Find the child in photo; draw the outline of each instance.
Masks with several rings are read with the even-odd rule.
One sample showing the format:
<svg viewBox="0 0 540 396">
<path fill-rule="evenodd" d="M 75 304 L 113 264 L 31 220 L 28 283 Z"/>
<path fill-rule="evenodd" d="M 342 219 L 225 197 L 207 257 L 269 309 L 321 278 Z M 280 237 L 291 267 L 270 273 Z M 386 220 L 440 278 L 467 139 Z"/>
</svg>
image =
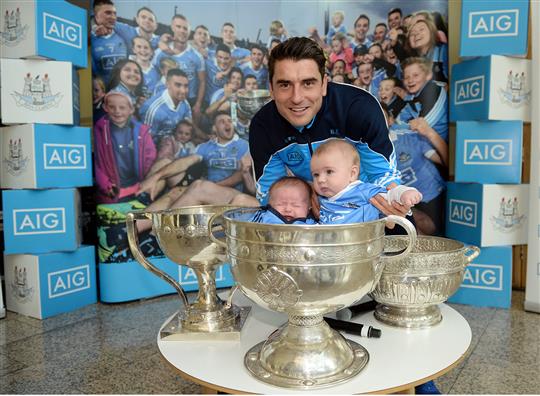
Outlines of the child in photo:
<svg viewBox="0 0 540 396">
<path fill-rule="evenodd" d="M 156 149 L 151 137 L 149 127 L 140 123 L 133 117 L 134 107 L 129 97 L 122 92 L 112 91 L 107 94 L 104 99 L 104 108 L 107 114 L 96 122 L 94 129 L 95 155 L 95 166 L 97 190 L 97 195 L 96 199 L 98 203 L 110 203 L 121 202 L 133 198 L 139 187 L 139 183 L 149 174 L 156 157 Z"/>
<path fill-rule="evenodd" d="M 344 23 L 345 15 L 343 11 L 336 11 L 332 14 L 331 21 L 331 25 L 329 28 L 326 38 L 326 44 L 331 46 L 332 39 L 336 33 L 341 33 L 346 36 L 347 34 L 347 29 Z"/>
<path fill-rule="evenodd" d="M 137 36 L 132 39 L 132 49 L 133 55 L 129 57 L 136 62 L 141 68 L 143 75 L 144 92 L 146 97 L 150 97 L 153 92 L 156 85 L 161 77 L 159 72 L 152 64 L 152 60 L 154 53 L 154 51 L 149 41 L 142 37 Z"/>
<path fill-rule="evenodd" d="M 141 67 L 134 60 L 126 59 L 119 60 L 113 68 L 107 91 L 120 92 L 128 96 L 131 100 L 135 108 L 138 109 L 142 104 L 146 98 L 144 94 L 143 73 Z"/>
<path fill-rule="evenodd" d="M 172 136 L 167 136 L 162 139 L 158 154 L 158 158 L 163 158 L 165 157 L 171 160 L 188 156 L 195 153 L 196 145 L 192 142 L 193 134 L 193 125 L 190 119 L 183 119 L 178 124 Z"/>
<path fill-rule="evenodd" d="M 353 51 L 350 47 L 347 40 L 346 36 L 342 33 L 336 33 L 332 39 L 331 44 L 331 52 L 329 58 L 331 64 L 333 64 L 338 60 L 343 60 L 345 63 L 345 68 L 347 73 L 351 72 L 352 68 L 352 64 L 354 63 L 354 58 Z"/>
<path fill-rule="evenodd" d="M 317 199 L 310 184 L 303 180 L 297 177 L 288 176 L 280 179 L 273 183 L 269 190 L 268 204 L 256 213 L 250 221 L 270 224 L 317 224 L 311 211 L 313 199 Z"/>
<path fill-rule="evenodd" d="M 93 119 L 94 123 L 102 117 L 105 113 L 103 107 L 103 103 L 106 92 L 105 82 L 99 77 L 95 77 L 92 79 L 93 87 Z"/>
<path fill-rule="evenodd" d="M 166 83 L 167 75 L 170 70 L 178 68 L 178 64 L 173 59 L 164 57 L 159 62 L 159 70 L 161 77 L 157 82 L 154 88 L 153 92 L 153 96 L 162 93 L 166 88 Z"/>
<path fill-rule="evenodd" d="M 364 222 L 378 220 L 382 213 L 368 201 L 377 194 L 386 194 L 387 201 L 390 203 L 394 201 L 408 205 L 414 205 L 421 201 L 422 195 L 414 188 L 403 186 L 398 186 L 392 189 L 388 190 L 380 186 L 358 180 L 360 172 L 360 158 L 357 150 L 352 144 L 343 139 L 331 138 L 316 148 L 313 154 L 310 166 L 313 179 L 313 188 L 319 197 L 320 209 L 320 224 L 338 224 Z"/>
<path fill-rule="evenodd" d="M 279 42 L 283 42 L 288 39 L 288 34 L 286 29 L 282 21 L 279 20 L 275 20 L 271 22 L 269 29 L 270 34 L 268 39 L 267 42 L 267 47 L 270 51 L 271 48 L 271 44 L 273 40 L 279 40 Z"/>
<path fill-rule="evenodd" d="M 405 93 L 402 85 L 401 81 L 394 77 L 390 77 L 382 80 L 379 86 L 379 90 L 378 97 L 380 102 L 385 104 L 388 109 L 388 113 L 395 119 L 399 114 L 406 104 L 400 96 L 395 92 L 400 92 Z"/>
</svg>

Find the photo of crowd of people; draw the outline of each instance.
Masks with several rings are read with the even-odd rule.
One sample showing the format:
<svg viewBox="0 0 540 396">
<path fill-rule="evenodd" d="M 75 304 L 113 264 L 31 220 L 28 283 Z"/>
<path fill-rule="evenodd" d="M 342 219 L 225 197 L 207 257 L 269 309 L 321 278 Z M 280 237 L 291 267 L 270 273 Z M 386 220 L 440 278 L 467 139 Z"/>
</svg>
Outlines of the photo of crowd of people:
<svg viewBox="0 0 540 396">
<path fill-rule="evenodd" d="M 248 144 L 250 117 L 238 105 L 238 98 L 252 91 L 270 90 L 268 59 L 273 48 L 289 38 L 289 28 L 278 15 L 269 15 L 265 35 L 238 41 L 235 23 L 225 20 L 218 26 L 205 26 L 204 9 L 199 15 L 183 14 L 181 2 L 167 20 L 159 19 L 164 13 L 160 8 L 168 6 L 159 2 L 131 7 L 132 15 L 117 15 L 116 5 L 111 0 L 94 0 L 91 33 L 91 48 L 93 80 L 95 171 L 97 189 L 99 253 L 101 263 L 131 260 L 125 229 L 125 216 L 128 211 L 138 209 L 157 210 L 203 204 L 241 204 L 255 197 L 256 183 Z M 418 189 L 423 199 L 412 210 L 419 233 L 441 236 L 444 232 L 445 182 L 448 164 L 448 36 L 445 18 L 447 2 L 440 0 L 438 12 L 411 8 L 415 2 L 395 2 L 388 9 L 384 20 L 373 18 L 369 2 L 358 15 L 348 15 L 338 2 L 333 2 L 326 17 L 326 29 L 314 27 L 321 21 L 315 21 L 302 33 L 323 47 L 326 57 L 326 73 L 331 83 L 354 85 L 371 93 L 379 101 L 385 115 L 403 185 Z M 160 255 L 159 248 L 150 232 L 150 225 L 140 221 L 137 225 L 142 249 L 147 255 Z M 245 15 L 249 15 L 249 2 L 244 7 Z M 216 8 L 228 6 L 220 3 Z"/>
</svg>

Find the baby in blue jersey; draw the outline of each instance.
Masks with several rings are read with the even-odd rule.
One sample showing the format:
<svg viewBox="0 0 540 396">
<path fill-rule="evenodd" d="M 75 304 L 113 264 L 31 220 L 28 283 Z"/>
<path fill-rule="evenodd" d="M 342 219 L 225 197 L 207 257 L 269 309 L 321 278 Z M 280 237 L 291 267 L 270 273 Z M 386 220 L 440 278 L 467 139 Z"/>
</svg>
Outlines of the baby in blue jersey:
<svg viewBox="0 0 540 396">
<path fill-rule="evenodd" d="M 252 221 L 255 222 L 271 224 L 317 224 L 311 213 L 312 200 L 316 199 L 310 184 L 299 178 L 286 176 L 273 183 L 268 192 L 269 196 L 268 205 L 264 206 L 253 216 Z"/>
<path fill-rule="evenodd" d="M 369 202 L 371 198 L 380 193 L 385 194 L 389 203 L 396 201 L 402 204 L 413 205 L 421 201 L 422 195 L 414 188 L 403 186 L 398 186 L 388 191 L 383 187 L 358 180 L 360 169 L 360 157 L 355 147 L 346 140 L 333 138 L 328 140 L 317 148 L 313 154 L 310 165 L 313 179 L 313 188 L 319 196 L 320 210 L 320 224 L 337 224 L 365 222 L 379 219 L 381 214 L 378 209 Z"/>
</svg>

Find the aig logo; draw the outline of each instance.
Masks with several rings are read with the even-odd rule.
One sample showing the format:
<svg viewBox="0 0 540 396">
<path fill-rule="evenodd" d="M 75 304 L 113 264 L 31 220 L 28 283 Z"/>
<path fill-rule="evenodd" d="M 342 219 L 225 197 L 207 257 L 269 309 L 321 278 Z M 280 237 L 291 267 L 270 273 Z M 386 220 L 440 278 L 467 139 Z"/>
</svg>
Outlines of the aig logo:
<svg viewBox="0 0 540 396">
<path fill-rule="evenodd" d="M 17 209 L 13 210 L 14 235 L 25 235 L 46 234 L 63 233 L 66 231 L 65 226 L 65 208 L 41 208 L 39 209 Z"/>
<path fill-rule="evenodd" d="M 197 276 L 193 270 L 193 269 L 189 267 L 179 266 L 179 274 L 180 284 L 184 286 L 189 285 L 198 285 L 198 281 Z M 217 282 L 225 280 L 225 275 L 223 271 L 223 266 L 219 266 L 215 274 L 216 279 L 214 280 Z"/>
<path fill-rule="evenodd" d="M 462 283 L 461 287 L 467 288 L 480 289 L 495 290 L 499 291 L 503 289 L 503 268 L 499 265 L 477 264 L 469 264 L 465 270 L 463 283 Z"/>
<path fill-rule="evenodd" d="M 482 74 L 481 76 L 477 76 L 455 81 L 455 99 L 454 101 L 455 105 L 460 105 L 468 103 L 481 102 L 484 100 L 484 77 Z"/>
<path fill-rule="evenodd" d="M 514 9 L 512 10 L 502 10 L 484 11 L 470 12 L 469 17 L 468 38 L 474 38 L 497 37 L 514 36 L 518 36 L 518 29 L 519 9 Z"/>
<path fill-rule="evenodd" d="M 464 139 L 464 165 L 512 165 L 512 140 L 508 139 Z"/>
<path fill-rule="evenodd" d="M 86 265 L 55 272 L 48 273 L 48 295 L 50 299 L 59 297 L 81 291 L 90 288 L 90 270 L 88 265 Z"/>
<path fill-rule="evenodd" d="M 54 144 L 46 143 L 43 145 L 44 153 L 44 169 L 54 170 L 63 169 L 86 169 L 86 145 L 70 144 Z"/>
<path fill-rule="evenodd" d="M 80 49 L 82 48 L 82 26 L 73 22 L 53 15 L 45 12 L 43 14 L 43 32 L 44 38 L 49 40 Z"/>
<path fill-rule="evenodd" d="M 450 199 L 449 204 L 449 222 L 463 225 L 475 228 L 477 225 L 477 203 L 475 202 L 460 200 Z"/>
</svg>

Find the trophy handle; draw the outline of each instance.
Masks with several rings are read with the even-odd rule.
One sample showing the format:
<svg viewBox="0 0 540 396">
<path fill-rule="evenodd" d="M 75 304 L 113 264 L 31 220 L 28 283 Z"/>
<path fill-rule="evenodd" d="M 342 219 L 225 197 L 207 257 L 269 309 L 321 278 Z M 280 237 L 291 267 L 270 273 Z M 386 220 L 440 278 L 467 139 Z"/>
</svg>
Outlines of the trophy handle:
<svg viewBox="0 0 540 396">
<path fill-rule="evenodd" d="M 223 213 L 215 213 L 210 219 L 208 223 L 208 234 L 211 240 L 219 246 L 223 248 L 227 251 L 227 244 L 224 242 L 218 239 L 214 236 L 214 230 L 215 228 L 214 223 L 217 218 L 221 216 L 222 216 Z"/>
<path fill-rule="evenodd" d="M 472 245 L 467 247 L 464 253 L 464 255 L 466 259 L 466 263 L 464 266 L 464 267 L 471 263 L 480 253 L 480 249 L 476 246 Z M 471 252 L 471 254 L 469 254 L 467 253 Z"/>
<path fill-rule="evenodd" d="M 145 268 L 170 284 L 176 289 L 187 311 L 189 307 L 188 301 L 185 293 L 181 285 L 176 280 L 166 273 L 155 266 L 144 256 L 139 247 L 139 242 L 137 230 L 135 224 L 137 220 L 149 220 L 150 218 L 147 212 L 140 211 L 136 212 L 129 212 L 126 219 L 128 242 L 132 253 L 136 260 Z"/>
<path fill-rule="evenodd" d="M 396 223 L 402 226 L 405 230 L 409 239 L 408 244 L 406 248 L 400 251 L 394 252 L 384 252 L 381 256 L 382 259 L 395 260 L 403 258 L 409 254 L 415 246 L 417 237 L 416 229 L 410 221 L 400 216 L 392 215 L 388 215 L 384 220 L 388 223 Z"/>
</svg>

